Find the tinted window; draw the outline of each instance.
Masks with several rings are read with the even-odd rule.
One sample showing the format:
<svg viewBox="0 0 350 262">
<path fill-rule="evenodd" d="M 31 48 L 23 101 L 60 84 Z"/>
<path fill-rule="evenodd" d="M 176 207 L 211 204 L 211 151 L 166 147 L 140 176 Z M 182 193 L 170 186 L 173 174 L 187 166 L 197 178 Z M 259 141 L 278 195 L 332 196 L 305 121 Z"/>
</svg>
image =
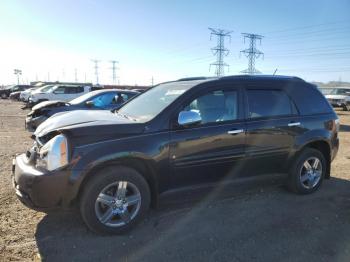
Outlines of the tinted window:
<svg viewBox="0 0 350 262">
<path fill-rule="evenodd" d="M 247 90 L 248 101 L 249 111 L 249 118 L 268 117 L 275 116 L 292 115 L 292 109 L 291 102 L 288 96 L 284 91 L 278 90 Z"/>
<path fill-rule="evenodd" d="M 297 107 L 302 115 L 306 115 L 332 112 L 333 109 L 331 107 L 324 96 L 322 94 L 316 87 L 310 86 L 294 86 L 292 90 L 290 91 L 293 99 L 296 104 Z"/>
<path fill-rule="evenodd" d="M 195 99 L 188 105 L 183 109 L 186 111 L 195 111 L 199 113 L 202 119 L 202 124 L 209 123 L 218 122 L 232 120 L 236 120 L 238 115 L 237 108 L 238 102 L 237 95 L 237 91 L 224 91 L 220 90 L 210 92 Z"/>
<path fill-rule="evenodd" d="M 66 89 L 65 93 L 68 94 L 73 94 L 80 93 L 84 91 L 84 88 L 81 86 L 67 86 Z"/>
</svg>

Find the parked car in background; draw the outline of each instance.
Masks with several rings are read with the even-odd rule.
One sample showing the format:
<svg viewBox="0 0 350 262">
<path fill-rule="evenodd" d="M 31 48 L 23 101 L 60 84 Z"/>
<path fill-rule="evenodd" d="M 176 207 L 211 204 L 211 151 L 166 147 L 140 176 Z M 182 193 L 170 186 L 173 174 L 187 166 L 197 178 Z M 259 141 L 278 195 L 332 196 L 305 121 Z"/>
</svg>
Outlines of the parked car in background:
<svg viewBox="0 0 350 262">
<path fill-rule="evenodd" d="M 43 86 L 35 86 L 21 92 L 20 95 L 19 99 L 24 102 L 28 102 L 29 100 L 29 98 L 32 92 L 39 90 L 47 90 L 48 88 L 54 86 L 52 85 L 45 85 Z M 47 89 L 45 89 L 46 87 Z"/>
<path fill-rule="evenodd" d="M 127 90 L 111 89 L 102 89 L 104 90 L 93 91 L 85 94 L 69 102 L 59 101 L 48 101 L 42 102 L 34 106 L 28 114 L 26 118 L 26 127 L 29 131 L 33 131 L 43 122 L 50 117 L 57 113 L 62 112 L 77 110 L 98 110 L 117 109 L 124 103 L 139 93 L 134 91 Z"/>
<path fill-rule="evenodd" d="M 20 93 L 23 91 L 15 91 L 17 92 L 12 92 L 9 97 L 11 100 L 19 100 Z"/>
<path fill-rule="evenodd" d="M 46 89 L 39 89 L 32 92 L 31 93 L 29 97 L 29 103 L 30 105 L 34 105 L 44 101 L 50 101 L 55 100 L 68 102 L 69 101 L 91 91 L 91 86 L 75 85 L 55 85 L 51 87 Z"/>
<path fill-rule="evenodd" d="M 39 126 L 32 137 L 35 141 L 32 148 L 25 154 L 18 155 L 13 162 L 13 184 L 18 198 L 28 207 L 39 209 L 79 206 L 83 221 L 95 232 L 113 234 L 125 232 L 141 220 L 150 206 L 156 206 L 161 196 L 177 193 L 181 196 L 186 191 L 201 188 L 208 192 L 232 182 L 241 184 L 259 180 L 272 181 L 281 177 L 291 191 L 301 194 L 311 193 L 319 189 L 324 178 L 330 178 L 331 162 L 337 154 L 339 143 L 338 137 L 339 121 L 337 115 L 316 86 L 294 77 L 274 76 L 229 76 L 218 78 L 202 78 L 164 83 L 154 87 L 132 99 L 115 112 L 104 110 L 96 111 L 80 110 L 54 115 Z"/>
<path fill-rule="evenodd" d="M 16 92 L 25 90 L 30 88 L 32 86 L 28 85 L 16 85 L 12 86 L 9 86 L 3 89 L 0 89 L 0 97 L 3 99 L 5 99 L 9 97 L 12 92 Z"/>
<path fill-rule="evenodd" d="M 350 111 L 350 87 L 335 87 L 331 88 L 320 88 L 321 91 L 325 96 L 329 102 L 333 107 L 342 107 L 344 111 Z"/>
</svg>

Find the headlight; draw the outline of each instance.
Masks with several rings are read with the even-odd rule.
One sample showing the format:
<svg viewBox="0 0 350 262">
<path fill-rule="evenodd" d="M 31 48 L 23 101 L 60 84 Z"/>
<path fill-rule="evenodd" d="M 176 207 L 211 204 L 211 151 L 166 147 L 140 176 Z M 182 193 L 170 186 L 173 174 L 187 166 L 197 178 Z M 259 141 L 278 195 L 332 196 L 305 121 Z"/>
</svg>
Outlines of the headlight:
<svg viewBox="0 0 350 262">
<path fill-rule="evenodd" d="M 68 164 L 68 147 L 67 138 L 63 135 L 61 134 L 56 136 L 50 140 L 40 149 L 39 154 L 40 155 L 37 159 L 37 167 L 42 167 L 50 171 L 57 169 L 64 166 Z"/>
</svg>

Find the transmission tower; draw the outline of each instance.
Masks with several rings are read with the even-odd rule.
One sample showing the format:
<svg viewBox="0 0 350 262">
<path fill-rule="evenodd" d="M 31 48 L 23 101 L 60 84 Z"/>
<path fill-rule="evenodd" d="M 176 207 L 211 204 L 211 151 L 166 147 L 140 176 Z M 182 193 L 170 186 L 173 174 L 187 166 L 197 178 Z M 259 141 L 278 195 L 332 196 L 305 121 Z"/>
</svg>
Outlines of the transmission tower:
<svg viewBox="0 0 350 262">
<path fill-rule="evenodd" d="M 112 64 L 112 69 L 111 67 L 112 71 L 112 74 L 113 84 L 116 84 L 117 77 L 116 76 L 116 71 L 118 68 L 116 67 L 116 64 L 120 62 L 113 60 L 109 62 L 113 63 Z"/>
<path fill-rule="evenodd" d="M 210 38 L 210 40 L 214 34 L 217 38 L 217 46 L 211 49 L 213 53 L 216 57 L 216 62 L 210 64 L 210 66 L 216 66 L 215 73 L 218 77 L 224 75 L 224 68 L 230 66 L 224 62 L 224 57 L 228 55 L 229 54 L 229 50 L 228 49 L 224 47 L 224 43 L 225 37 L 228 37 L 231 41 L 231 36 L 230 34 L 234 31 L 225 31 L 227 30 L 209 28 L 210 32 L 211 30 Z"/>
<path fill-rule="evenodd" d="M 94 63 L 94 68 L 96 80 L 96 84 L 99 84 L 99 79 L 98 68 L 99 70 L 98 63 L 101 61 L 94 59 L 90 60 Z"/>
<path fill-rule="evenodd" d="M 262 52 L 256 48 L 256 41 L 259 40 L 261 45 L 261 39 L 264 37 L 261 35 L 245 33 L 242 33 L 242 34 L 244 38 L 244 43 L 248 38 L 249 40 L 249 48 L 246 49 L 241 51 L 248 59 L 248 69 L 241 71 L 242 73 L 253 74 L 260 74 L 261 72 L 255 68 L 255 59 L 259 58 L 259 57 L 265 53 Z"/>
</svg>

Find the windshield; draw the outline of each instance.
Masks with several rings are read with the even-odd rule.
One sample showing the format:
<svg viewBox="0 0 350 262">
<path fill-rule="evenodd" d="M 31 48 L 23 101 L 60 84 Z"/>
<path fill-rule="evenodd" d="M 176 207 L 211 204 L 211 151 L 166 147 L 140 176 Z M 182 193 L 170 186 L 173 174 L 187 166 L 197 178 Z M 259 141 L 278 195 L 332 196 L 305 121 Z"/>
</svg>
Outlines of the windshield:
<svg viewBox="0 0 350 262">
<path fill-rule="evenodd" d="M 38 89 L 38 92 L 47 92 L 51 90 L 53 86 L 54 85 L 49 85 L 42 87 Z"/>
<path fill-rule="evenodd" d="M 136 97 L 120 109 L 117 113 L 125 115 L 130 117 L 138 121 L 142 122 L 146 122 L 152 119 L 161 112 L 177 98 L 193 86 L 199 83 L 198 81 L 187 81 L 185 82 L 174 82 L 161 84 Z"/>
<path fill-rule="evenodd" d="M 93 92 L 89 92 L 70 101 L 69 104 L 76 105 L 84 102 L 89 100 L 92 97 L 98 93 L 100 91 L 91 91 Z"/>
</svg>

